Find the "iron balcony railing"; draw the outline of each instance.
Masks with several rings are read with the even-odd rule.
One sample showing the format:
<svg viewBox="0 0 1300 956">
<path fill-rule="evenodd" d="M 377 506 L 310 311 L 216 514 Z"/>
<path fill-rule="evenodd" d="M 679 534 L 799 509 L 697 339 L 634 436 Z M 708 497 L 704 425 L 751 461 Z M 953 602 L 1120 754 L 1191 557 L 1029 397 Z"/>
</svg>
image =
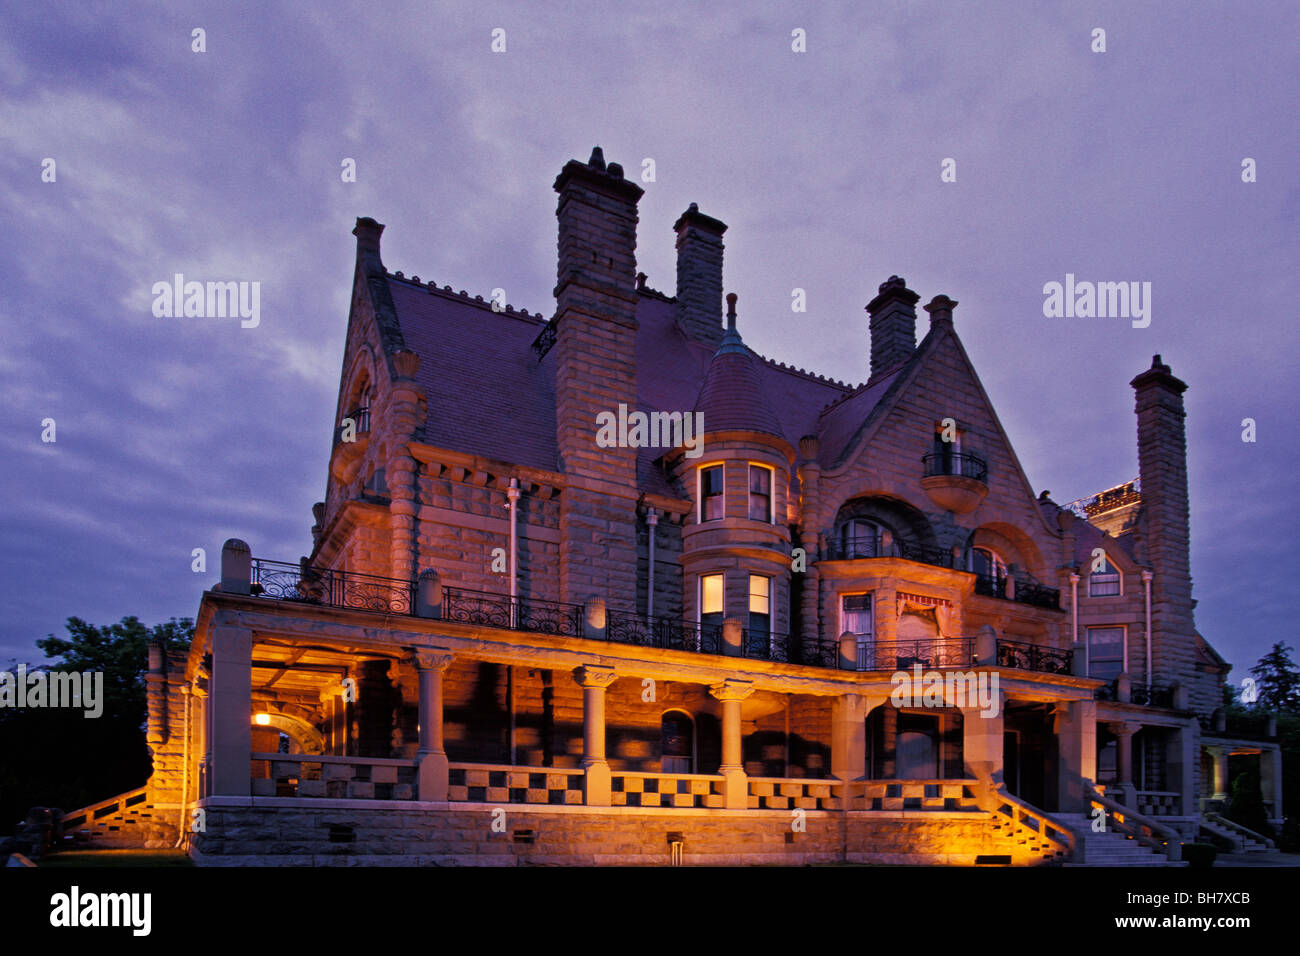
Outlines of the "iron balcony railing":
<svg viewBox="0 0 1300 956">
<path fill-rule="evenodd" d="M 346 420 L 351 420 L 353 424 L 352 433 L 355 438 L 370 431 L 370 408 L 366 406 L 355 408 L 343 416 L 344 421 L 337 426 L 334 431 L 333 445 L 336 446 L 343 441 L 343 436 L 346 430 Z"/>
<path fill-rule="evenodd" d="M 1064 650 L 1034 644 L 998 639 L 997 644 L 997 666 L 1045 673 L 1072 674 L 1073 651 L 1068 649 Z"/>
<path fill-rule="evenodd" d="M 973 667 L 976 663 L 974 638 L 935 638 L 888 642 L 859 643 L 857 647 L 857 670 L 907 671 L 920 664 L 924 669 L 961 668 Z"/>
<path fill-rule="evenodd" d="M 342 608 L 377 611 L 394 614 L 414 614 L 415 582 L 394 579 L 354 572 L 344 572 L 326 568 L 318 568 L 253 558 L 250 593 L 256 596 Z"/>
<path fill-rule="evenodd" d="M 583 605 L 533 599 L 453 587 L 443 587 L 442 619 L 454 622 L 575 637 L 582 637 L 585 614 Z"/>
<path fill-rule="evenodd" d="M 923 455 L 923 477 L 946 476 L 957 476 L 969 478 L 987 484 L 987 464 L 983 459 L 968 453 L 959 453 L 943 452 Z"/>
<path fill-rule="evenodd" d="M 1060 611 L 1060 589 L 1048 587 L 1032 580 L 1015 579 L 1013 596 L 1009 597 L 1007 593 L 1007 578 L 1003 576 L 976 574 L 975 594 L 1012 600 L 1018 603 Z"/>
<path fill-rule="evenodd" d="M 1138 705 L 1170 708 L 1174 707 L 1174 688 L 1167 686 L 1135 682 L 1130 683 L 1130 702 Z M 1095 695 L 1096 699 L 1104 701 L 1119 701 L 1118 678 L 1108 684 L 1098 688 Z"/>
<path fill-rule="evenodd" d="M 952 552 L 948 550 L 923 546 L 895 539 L 886 545 L 880 535 L 860 535 L 840 538 L 829 548 L 831 560 L 851 560 L 867 558 L 893 557 L 950 569 L 965 570 L 955 564 Z"/>
</svg>

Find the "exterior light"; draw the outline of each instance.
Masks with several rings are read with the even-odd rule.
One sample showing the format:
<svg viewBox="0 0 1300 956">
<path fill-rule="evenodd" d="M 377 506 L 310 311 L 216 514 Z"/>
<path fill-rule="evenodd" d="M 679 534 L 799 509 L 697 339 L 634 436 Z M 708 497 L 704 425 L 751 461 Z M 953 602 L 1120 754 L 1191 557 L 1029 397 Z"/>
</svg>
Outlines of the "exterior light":
<svg viewBox="0 0 1300 956">
<path fill-rule="evenodd" d="M 261 726 L 265 726 L 270 724 L 270 715 L 266 713 L 259 713 L 255 715 L 255 723 Z"/>
</svg>

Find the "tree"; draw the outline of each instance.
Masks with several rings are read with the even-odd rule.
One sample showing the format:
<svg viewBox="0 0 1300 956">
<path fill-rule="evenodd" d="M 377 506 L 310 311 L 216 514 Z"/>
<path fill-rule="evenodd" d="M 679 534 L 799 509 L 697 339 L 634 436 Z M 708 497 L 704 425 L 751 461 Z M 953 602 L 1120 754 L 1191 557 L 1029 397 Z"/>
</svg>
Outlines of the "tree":
<svg viewBox="0 0 1300 956">
<path fill-rule="evenodd" d="M 68 811 L 141 785 L 149 776 L 151 765 L 146 740 L 148 644 L 162 638 L 172 650 L 187 648 L 193 637 L 193 620 L 175 619 L 148 628 L 132 615 L 115 624 L 97 627 L 73 616 L 67 620 L 68 638 L 51 635 L 35 642 L 51 660 L 42 668 L 50 671 L 103 673 L 103 712 L 98 718 L 87 718 L 79 708 L 0 708 L 0 833 L 8 832 L 31 806 L 53 806 Z"/>
<path fill-rule="evenodd" d="M 1283 642 L 1273 644 L 1272 648 L 1250 671 L 1255 676 L 1258 695 L 1256 706 L 1261 709 L 1285 713 L 1300 713 L 1300 670 L 1291 657 L 1292 648 Z"/>
</svg>

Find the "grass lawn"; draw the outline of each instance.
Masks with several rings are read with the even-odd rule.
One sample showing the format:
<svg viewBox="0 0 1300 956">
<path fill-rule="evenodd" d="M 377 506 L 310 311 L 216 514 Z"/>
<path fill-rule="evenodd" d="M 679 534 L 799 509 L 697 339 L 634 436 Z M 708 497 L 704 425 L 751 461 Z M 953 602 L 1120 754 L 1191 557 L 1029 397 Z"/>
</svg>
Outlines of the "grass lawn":
<svg viewBox="0 0 1300 956">
<path fill-rule="evenodd" d="M 68 850 L 54 853 L 39 861 L 39 867 L 93 868 L 106 867 L 155 867 L 194 866 L 184 851 L 163 849 L 103 849 L 99 850 Z"/>
</svg>

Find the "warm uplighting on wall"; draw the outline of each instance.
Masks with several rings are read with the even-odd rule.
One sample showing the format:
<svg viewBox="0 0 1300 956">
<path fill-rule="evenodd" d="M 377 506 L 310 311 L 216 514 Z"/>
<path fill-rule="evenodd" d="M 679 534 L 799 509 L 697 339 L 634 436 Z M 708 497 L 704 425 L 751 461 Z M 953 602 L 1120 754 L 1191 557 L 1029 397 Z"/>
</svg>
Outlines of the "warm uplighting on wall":
<svg viewBox="0 0 1300 956">
<path fill-rule="evenodd" d="M 255 724 L 262 726 L 270 725 L 270 715 L 266 713 L 259 713 L 255 715 Z"/>
</svg>

